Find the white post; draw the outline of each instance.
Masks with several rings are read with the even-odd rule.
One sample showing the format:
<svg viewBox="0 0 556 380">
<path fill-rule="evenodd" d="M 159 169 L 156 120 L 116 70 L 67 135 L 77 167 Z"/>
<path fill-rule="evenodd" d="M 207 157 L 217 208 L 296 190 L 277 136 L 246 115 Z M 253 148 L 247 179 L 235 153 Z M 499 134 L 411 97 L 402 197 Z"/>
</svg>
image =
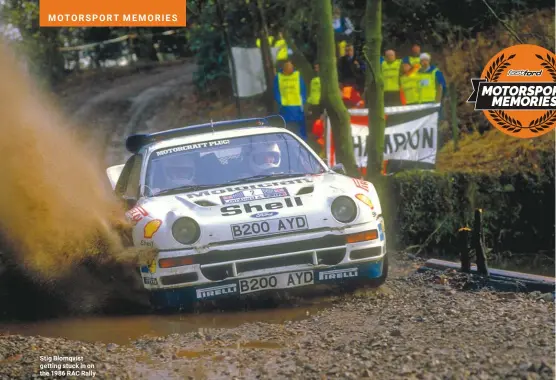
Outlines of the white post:
<svg viewBox="0 0 556 380">
<path fill-rule="evenodd" d="M 325 109 L 325 114 L 326 122 L 325 126 L 326 140 L 326 151 L 327 163 L 329 167 L 333 166 L 333 158 L 331 154 L 332 148 L 331 142 L 332 136 L 330 121 L 330 120 Z"/>
</svg>

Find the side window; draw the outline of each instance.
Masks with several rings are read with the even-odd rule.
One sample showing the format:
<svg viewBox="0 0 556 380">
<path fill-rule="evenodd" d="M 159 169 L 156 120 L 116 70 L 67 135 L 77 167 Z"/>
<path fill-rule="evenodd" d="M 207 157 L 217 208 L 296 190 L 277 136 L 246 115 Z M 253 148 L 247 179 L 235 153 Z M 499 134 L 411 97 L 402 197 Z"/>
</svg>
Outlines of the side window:
<svg viewBox="0 0 556 380">
<path fill-rule="evenodd" d="M 136 197 L 138 192 L 139 180 L 142 157 L 141 155 L 134 155 L 129 158 L 124 167 L 121 173 L 117 183 L 115 189 L 116 194 L 121 197 L 125 195 L 126 196 L 132 196 Z M 130 191 L 133 187 L 133 182 L 136 182 L 135 189 L 135 195 Z"/>
<path fill-rule="evenodd" d="M 128 179 L 126 186 L 125 193 L 125 197 L 135 198 L 139 198 L 140 177 L 142 164 L 142 155 L 135 155 L 135 157 Z"/>
<path fill-rule="evenodd" d="M 308 150 L 301 146 L 299 147 L 298 156 L 298 161 L 300 165 L 299 169 L 301 169 L 305 171 L 315 172 L 315 170 L 319 167 L 318 163 L 312 156 Z"/>
</svg>

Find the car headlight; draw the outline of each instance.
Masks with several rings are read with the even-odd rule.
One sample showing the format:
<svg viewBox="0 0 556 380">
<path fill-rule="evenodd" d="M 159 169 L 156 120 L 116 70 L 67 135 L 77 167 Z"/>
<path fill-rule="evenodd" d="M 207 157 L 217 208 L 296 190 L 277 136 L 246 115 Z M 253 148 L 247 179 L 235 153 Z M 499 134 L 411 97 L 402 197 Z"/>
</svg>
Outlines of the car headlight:
<svg viewBox="0 0 556 380">
<path fill-rule="evenodd" d="M 346 196 L 339 196 L 332 202 L 331 209 L 332 214 L 335 219 L 340 222 L 345 223 L 349 223 L 356 219 L 357 213 L 357 207 L 354 201 L 350 198 Z"/>
<path fill-rule="evenodd" d="M 192 219 L 187 217 L 183 217 L 175 221 L 172 226 L 172 232 L 174 239 L 182 244 L 187 245 L 195 243 L 199 239 L 200 235 L 200 228 L 197 222 Z"/>
</svg>

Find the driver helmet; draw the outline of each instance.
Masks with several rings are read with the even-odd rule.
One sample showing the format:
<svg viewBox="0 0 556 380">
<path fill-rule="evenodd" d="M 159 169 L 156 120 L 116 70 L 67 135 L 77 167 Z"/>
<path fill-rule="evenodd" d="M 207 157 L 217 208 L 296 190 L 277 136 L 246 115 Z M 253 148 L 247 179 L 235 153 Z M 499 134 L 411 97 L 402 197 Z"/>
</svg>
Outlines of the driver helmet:
<svg viewBox="0 0 556 380">
<path fill-rule="evenodd" d="M 164 163 L 164 172 L 168 188 L 172 188 L 191 185 L 194 184 L 194 178 L 196 170 L 195 171 L 194 159 L 191 154 L 183 154 L 179 155 L 174 155 L 167 158 Z"/>
<path fill-rule="evenodd" d="M 279 168 L 281 161 L 281 153 L 279 147 L 277 143 L 273 142 L 274 143 L 269 143 L 255 144 L 253 148 L 249 157 L 249 165 L 252 170 L 257 173 L 266 171 L 272 169 Z"/>
</svg>

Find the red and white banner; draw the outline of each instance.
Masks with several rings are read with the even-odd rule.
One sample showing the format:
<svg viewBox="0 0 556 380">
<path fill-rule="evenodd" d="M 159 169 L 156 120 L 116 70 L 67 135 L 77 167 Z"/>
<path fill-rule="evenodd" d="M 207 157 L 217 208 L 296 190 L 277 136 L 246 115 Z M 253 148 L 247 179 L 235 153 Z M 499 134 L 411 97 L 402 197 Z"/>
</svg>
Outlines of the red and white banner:
<svg viewBox="0 0 556 380">
<path fill-rule="evenodd" d="M 434 165 L 436 160 L 437 142 L 437 128 L 439 116 L 440 104 L 424 104 L 420 105 L 414 105 L 385 108 L 386 120 L 384 160 L 410 161 Z M 361 169 L 365 169 L 367 165 L 367 141 L 369 133 L 368 124 L 368 109 L 348 109 L 351 116 L 351 126 L 356 163 Z M 330 118 L 326 120 L 326 148 L 328 165 L 332 166 L 336 163 L 330 123 Z"/>
</svg>

